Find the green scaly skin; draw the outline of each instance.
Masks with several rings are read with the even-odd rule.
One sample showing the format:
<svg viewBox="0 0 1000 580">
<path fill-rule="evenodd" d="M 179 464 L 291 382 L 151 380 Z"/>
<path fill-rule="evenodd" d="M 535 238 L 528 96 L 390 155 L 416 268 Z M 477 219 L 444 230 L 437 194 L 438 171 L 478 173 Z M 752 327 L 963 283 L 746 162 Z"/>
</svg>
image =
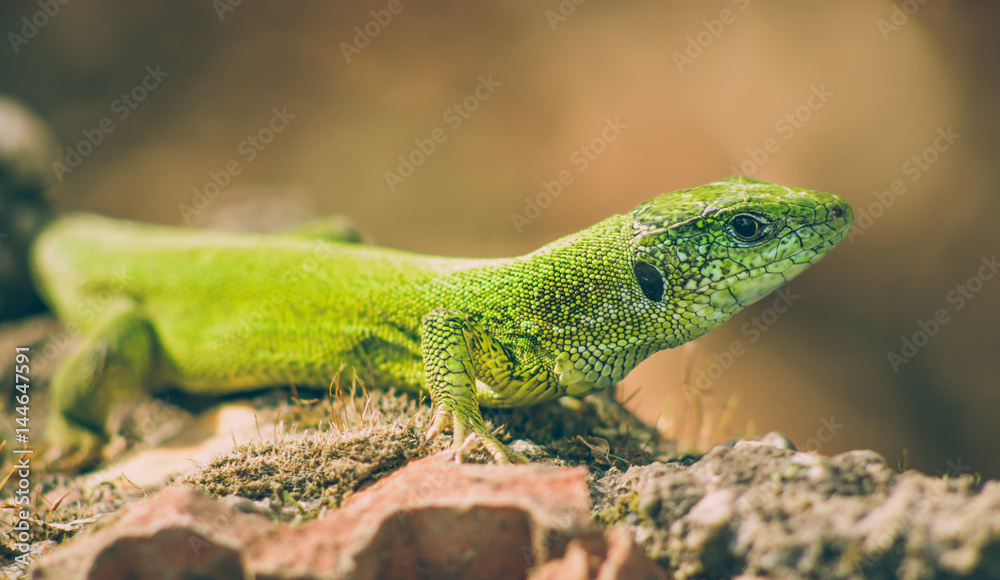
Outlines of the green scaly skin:
<svg viewBox="0 0 1000 580">
<path fill-rule="evenodd" d="M 79 461 L 99 451 L 111 409 L 163 384 L 193 392 L 219 394 L 284 384 L 321 387 L 357 377 L 374 386 L 429 392 L 436 411 L 428 439 L 451 427 L 458 460 L 471 446 L 482 442 L 498 462 L 523 460 L 486 429 L 479 407 L 521 407 L 566 395 L 581 396 L 618 382 L 652 353 L 695 340 L 815 263 L 846 235 L 852 219 L 851 206 L 832 194 L 780 186 L 746 178 L 730 178 L 697 188 L 665 194 L 521 257 L 488 260 L 433 257 L 352 243 L 353 234 L 339 222 L 270 235 L 164 227 L 86 215 L 67 216 L 50 225 L 35 242 L 33 257 L 36 278 L 54 311 L 84 338 L 52 377 L 53 409 L 46 435 L 60 455 Z"/>
</svg>

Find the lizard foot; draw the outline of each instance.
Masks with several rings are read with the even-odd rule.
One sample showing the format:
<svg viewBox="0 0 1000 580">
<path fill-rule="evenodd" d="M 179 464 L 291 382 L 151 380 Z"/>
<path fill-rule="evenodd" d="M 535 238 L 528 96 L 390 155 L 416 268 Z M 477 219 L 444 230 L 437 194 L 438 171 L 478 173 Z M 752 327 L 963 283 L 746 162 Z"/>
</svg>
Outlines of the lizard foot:
<svg viewBox="0 0 1000 580">
<path fill-rule="evenodd" d="M 453 439 L 452 448 L 455 453 L 456 462 L 460 463 L 478 444 L 482 444 L 493 457 L 497 463 L 526 463 L 527 459 L 522 455 L 501 442 L 488 430 L 480 417 L 468 417 L 443 407 L 439 406 L 424 439 L 428 441 L 438 436 L 446 429 L 451 428 L 453 432 Z"/>
<path fill-rule="evenodd" d="M 81 471 L 91 465 L 101 457 L 101 451 L 104 442 L 103 438 L 88 429 L 74 425 L 62 419 L 50 419 L 46 426 L 46 433 L 43 441 L 45 448 L 42 455 L 42 462 L 48 470 L 72 474 Z"/>
</svg>

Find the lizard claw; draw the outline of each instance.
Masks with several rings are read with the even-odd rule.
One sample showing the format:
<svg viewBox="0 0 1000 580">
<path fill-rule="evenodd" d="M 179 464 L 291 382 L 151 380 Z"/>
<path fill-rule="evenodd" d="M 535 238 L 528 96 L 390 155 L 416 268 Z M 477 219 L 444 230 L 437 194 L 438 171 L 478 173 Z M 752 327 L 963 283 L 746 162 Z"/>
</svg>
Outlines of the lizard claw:
<svg viewBox="0 0 1000 580">
<path fill-rule="evenodd" d="M 439 435 L 446 429 L 450 427 L 453 432 L 452 450 L 454 451 L 456 463 L 462 463 L 469 453 L 479 445 L 483 445 L 497 463 L 527 463 L 526 458 L 498 440 L 486 427 L 481 420 L 477 421 L 473 419 L 460 418 L 447 409 L 439 408 L 436 413 L 432 422 L 425 435 L 425 441 L 429 441 Z"/>
<path fill-rule="evenodd" d="M 440 435 L 445 429 L 452 427 L 453 423 L 451 414 L 443 409 L 438 409 L 435 414 L 429 427 L 425 435 L 425 441 L 428 442 Z"/>
</svg>

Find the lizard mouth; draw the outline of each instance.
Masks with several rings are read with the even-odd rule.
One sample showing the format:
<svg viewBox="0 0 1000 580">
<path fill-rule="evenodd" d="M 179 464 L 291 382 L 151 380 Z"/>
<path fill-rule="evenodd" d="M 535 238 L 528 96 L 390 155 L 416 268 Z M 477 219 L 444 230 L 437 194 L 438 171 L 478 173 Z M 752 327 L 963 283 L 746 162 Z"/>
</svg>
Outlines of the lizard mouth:
<svg viewBox="0 0 1000 580">
<path fill-rule="evenodd" d="M 763 270 L 774 261 L 752 268 L 744 268 L 742 271 L 698 287 L 693 292 L 699 294 L 706 293 L 710 290 L 714 291 L 732 289 L 734 285 L 740 282 L 751 282 L 765 275 L 769 276 L 774 275 L 781 276 L 784 280 L 782 284 L 788 282 L 790 278 L 785 273 L 792 271 L 794 277 L 816 262 L 828 253 L 819 251 L 825 248 L 834 246 L 845 238 L 852 224 L 848 221 L 831 236 L 807 247 L 802 248 L 781 260 L 792 260 L 792 264 L 785 271 L 773 273 L 762 272 L 756 276 L 740 278 L 740 275 L 753 270 Z M 734 293 L 735 304 L 742 308 L 751 304 L 779 286 L 779 284 L 764 292 L 752 300 L 746 301 L 742 300 Z M 808 261 L 795 263 L 795 259 L 807 253 L 814 254 Z M 828 224 L 832 221 L 838 221 L 843 218 L 835 218 L 835 219 L 813 224 L 814 226 Z"/>
<path fill-rule="evenodd" d="M 793 259 L 807 252 L 816 252 L 815 257 L 820 257 L 825 256 L 827 252 L 817 252 L 822 249 L 828 246 L 832 248 L 845 238 L 852 224 L 848 223 L 841 228 L 837 230 L 835 234 L 828 238 L 820 241 L 814 245 L 804 248 L 786 258 Z M 809 263 L 814 263 L 811 259 Z"/>
</svg>

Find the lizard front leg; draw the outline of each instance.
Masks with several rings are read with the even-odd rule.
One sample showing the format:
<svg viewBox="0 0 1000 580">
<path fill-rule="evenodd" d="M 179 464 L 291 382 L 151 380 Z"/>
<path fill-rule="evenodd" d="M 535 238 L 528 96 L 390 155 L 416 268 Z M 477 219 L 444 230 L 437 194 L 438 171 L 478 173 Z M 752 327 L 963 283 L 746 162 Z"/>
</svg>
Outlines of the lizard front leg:
<svg viewBox="0 0 1000 580">
<path fill-rule="evenodd" d="M 498 462 L 526 462 L 525 458 L 502 443 L 488 430 L 482 417 L 477 398 L 474 355 L 476 351 L 469 345 L 482 342 L 482 338 L 475 335 L 483 331 L 473 327 L 464 314 L 439 308 L 424 316 L 421 329 L 421 349 L 425 373 L 426 387 L 430 393 L 435 414 L 426 436 L 430 440 L 450 426 L 453 431 L 453 445 L 456 449 L 456 460 L 460 461 L 470 445 L 477 441 L 482 443 Z"/>
</svg>

